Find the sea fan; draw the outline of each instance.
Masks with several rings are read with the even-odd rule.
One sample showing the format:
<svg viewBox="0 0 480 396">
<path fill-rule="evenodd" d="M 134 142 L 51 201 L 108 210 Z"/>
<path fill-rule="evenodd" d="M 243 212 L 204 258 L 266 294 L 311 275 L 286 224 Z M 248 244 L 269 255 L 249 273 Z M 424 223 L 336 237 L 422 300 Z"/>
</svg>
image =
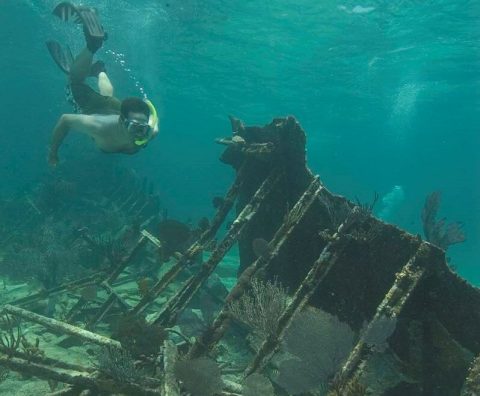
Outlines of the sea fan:
<svg viewBox="0 0 480 396">
<path fill-rule="evenodd" d="M 175 374 L 177 378 L 188 392 L 195 396 L 212 396 L 222 391 L 224 385 L 221 376 L 221 372 L 216 362 L 211 359 L 204 357 L 190 360 L 178 360 L 175 365 Z"/>
</svg>

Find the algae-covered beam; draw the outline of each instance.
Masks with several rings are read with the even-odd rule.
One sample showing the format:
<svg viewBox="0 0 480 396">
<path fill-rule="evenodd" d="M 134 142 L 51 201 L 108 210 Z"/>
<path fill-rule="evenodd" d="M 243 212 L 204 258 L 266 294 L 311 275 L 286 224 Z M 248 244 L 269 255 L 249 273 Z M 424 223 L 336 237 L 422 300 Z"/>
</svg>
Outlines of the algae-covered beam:
<svg viewBox="0 0 480 396">
<path fill-rule="evenodd" d="M 432 255 L 432 250 L 428 244 L 423 242 L 404 267 L 397 273 L 394 283 L 379 305 L 373 318 L 367 328 L 350 354 L 338 375 L 339 384 L 347 384 L 356 374 L 365 363 L 372 352 L 372 348 L 368 343 L 370 332 L 375 330 L 378 326 L 377 323 L 386 319 L 391 319 L 394 324 L 415 289 L 423 279 L 429 267 L 430 261 L 434 261 Z"/>
<path fill-rule="evenodd" d="M 67 290 L 72 291 L 85 286 L 92 283 L 101 282 L 107 273 L 102 270 L 86 277 L 79 279 L 75 281 L 68 282 L 51 289 L 42 291 L 23 298 L 18 299 L 11 302 L 12 305 L 19 306 L 23 306 L 48 297 L 62 292 Z"/>
<path fill-rule="evenodd" d="M 275 168 L 263 182 L 247 205 L 243 209 L 232 224 L 227 234 L 214 250 L 209 258 L 201 267 L 197 274 L 193 275 L 186 281 L 182 287 L 169 301 L 157 317 L 153 322 L 170 328 L 175 322 L 177 317 L 185 308 L 202 285 L 208 278 L 225 255 L 243 233 L 251 221 L 256 215 L 266 199 L 280 180 L 280 174 Z"/>
<path fill-rule="evenodd" d="M 106 280 L 111 285 L 117 278 L 120 274 L 130 263 L 136 256 L 145 245 L 149 239 L 142 234 L 136 244 L 127 256 L 121 260 L 117 266 L 108 277 Z"/>
<path fill-rule="evenodd" d="M 108 282 L 102 282 L 101 287 L 102 287 L 111 295 L 113 295 L 123 311 L 126 312 L 131 308 L 129 304 L 116 292 Z"/>
<path fill-rule="evenodd" d="M 461 396 L 469 396 L 476 395 L 480 394 L 480 354 L 473 362 L 469 369 L 469 371 L 463 387 L 462 389 Z"/>
<path fill-rule="evenodd" d="M 117 266 L 107 278 L 104 282 L 104 284 L 110 284 L 114 282 L 122 272 L 130 263 L 133 259 L 140 251 L 145 245 L 149 239 L 144 235 L 142 234 L 136 244 L 130 252 L 130 254 L 120 261 L 120 262 Z M 115 302 L 119 300 L 116 293 L 110 293 L 107 299 L 98 310 L 94 317 L 88 322 L 87 327 L 88 329 L 92 329 L 108 312 L 112 307 Z M 114 289 L 110 289 L 111 292 Z"/>
<path fill-rule="evenodd" d="M 237 135 L 232 138 L 220 138 L 216 139 L 216 143 L 228 146 L 233 148 L 241 153 L 247 157 L 254 157 L 258 159 L 267 159 L 271 157 L 275 150 L 275 146 L 272 142 L 260 143 L 246 143 L 244 139 Z"/>
<path fill-rule="evenodd" d="M 105 281 L 104 284 L 110 284 L 115 281 L 120 274 L 130 263 L 133 259 L 145 245 L 149 239 L 143 232 L 138 241 L 128 256 L 124 258 L 112 272 Z M 95 315 L 87 324 L 87 328 L 91 329 L 104 317 L 113 306 L 116 301 L 119 301 L 122 305 L 122 299 L 118 297 L 111 287 L 110 289 L 109 288 L 110 293 L 106 301 L 104 302 Z M 126 310 L 130 309 L 127 304 L 123 302 Z"/>
<path fill-rule="evenodd" d="M 19 350 L 12 352 L 3 347 L 0 347 L 0 352 L 4 354 L 10 353 L 14 357 L 28 361 L 56 368 L 76 371 L 90 373 L 92 373 L 96 370 L 92 368 L 66 362 L 52 358 L 47 357 L 38 354 L 34 355 L 19 351 Z"/>
<path fill-rule="evenodd" d="M 229 315 L 228 304 L 240 298 L 250 283 L 252 277 L 261 269 L 265 270 L 276 256 L 278 255 L 284 243 L 288 240 L 299 224 L 325 188 L 321 186 L 319 178 L 315 177 L 312 181 L 309 186 L 288 214 L 285 220 L 277 231 L 269 244 L 271 248 L 266 254 L 260 256 L 248 267 L 244 270 L 238 279 L 236 284 L 226 297 L 225 305 L 215 319 L 212 325 L 199 337 L 198 336 L 188 353 L 190 359 L 198 357 L 212 349 L 217 342 L 222 338 L 228 326 Z"/>
<path fill-rule="evenodd" d="M 86 327 L 88 329 L 93 329 L 97 323 L 103 319 L 103 318 L 110 310 L 115 304 L 117 301 L 116 295 L 114 294 L 110 294 L 105 301 L 97 311 L 95 315 L 90 320 L 87 324 Z"/>
<path fill-rule="evenodd" d="M 141 235 L 145 237 L 153 244 L 159 249 L 163 248 L 162 247 L 162 244 L 160 240 L 154 236 L 149 232 L 147 230 L 143 229 L 141 232 Z"/>
<path fill-rule="evenodd" d="M 163 371 L 164 375 L 163 392 L 163 396 L 180 396 L 180 390 L 179 385 L 176 379 L 175 372 L 175 365 L 178 358 L 178 353 L 176 345 L 170 340 L 165 340 L 164 344 Z"/>
<path fill-rule="evenodd" d="M 98 322 L 102 320 L 103 318 L 117 302 L 121 309 L 124 313 L 129 311 L 130 307 L 128 303 L 105 281 L 101 283 L 101 287 L 102 287 L 109 293 L 107 298 L 101 306 L 97 311 L 93 318 L 92 317 L 86 326 L 87 329 L 92 330 Z"/>
<path fill-rule="evenodd" d="M 88 396 L 92 395 L 90 393 L 86 394 L 84 392 L 86 389 L 84 387 L 72 386 L 70 385 L 60 390 L 49 393 L 45 396 Z"/>
<path fill-rule="evenodd" d="M 136 256 L 149 239 L 143 234 L 142 234 L 136 244 L 131 250 L 129 254 L 121 260 L 113 269 L 110 274 L 103 272 L 101 277 L 96 277 L 96 283 L 99 284 L 103 282 L 110 284 L 114 282 Z M 115 295 L 110 294 L 106 301 L 102 305 L 93 319 L 88 323 L 87 328 L 92 328 L 108 311 L 112 306 L 115 301 Z M 69 312 L 67 318 L 72 319 L 76 312 L 84 306 L 84 299 L 81 297 Z"/>
<path fill-rule="evenodd" d="M 279 319 L 275 333 L 268 336 L 261 346 L 253 360 L 244 372 L 245 376 L 260 371 L 271 358 L 278 349 L 288 327 L 292 321 L 295 314 L 301 311 L 336 262 L 339 255 L 345 247 L 344 234 L 354 225 L 361 220 L 361 215 L 357 206 L 340 226 L 322 251 L 317 259 L 296 291 L 291 301 Z"/>
<path fill-rule="evenodd" d="M 129 314 L 135 315 L 141 312 L 147 308 L 151 302 L 153 302 L 168 286 L 176 277 L 182 270 L 185 266 L 186 261 L 183 258 L 173 265 L 155 284 L 130 311 Z"/>
<path fill-rule="evenodd" d="M 30 375 L 47 380 L 52 380 L 77 386 L 84 389 L 85 388 L 112 394 L 141 395 L 150 396 L 160 396 L 161 392 L 154 389 L 149 389 L 137 384 L 131 383 L 121 383 L 110 380 L 97 378 L 74 371 L 57 369 L 44 365 L 26 361 L 16 358 L 8 358 L 0 355 L 0 366 L 4 366 L 11 370 L 19 372 L 25 375 Z"/>
<path fill-rule="evenodd" d="M 37 323 L 53 331 L 78 337 L 85 341 L 104 346 L 109 346 L 117 348 L 121 347 L 120 342 L 108 338 L 60 321 L 40 315 L 24 309 L 10 305 L 5 305 L 2 309 L 2 311 L 21 318 L 31 322 Z"/>
<path fill-rule="evenodd" d="M 204 247 L 216 234 L 221 225 L 230 211 L 237 197 L 239 190 L 243 183 L 244 166 L 242 166 L 238 172 L 235 180 L 226 195 L 216 213 L 210 225 L 201 235 L 198 240 L 191 245 L 176 264 L 159 280 L 151 288 L 142 298 L 132 310 L 131 314 L 138 314 L 144 310 L 161 294 L 183 269 L 185 265 L 204 249 Z"/>
</svg>

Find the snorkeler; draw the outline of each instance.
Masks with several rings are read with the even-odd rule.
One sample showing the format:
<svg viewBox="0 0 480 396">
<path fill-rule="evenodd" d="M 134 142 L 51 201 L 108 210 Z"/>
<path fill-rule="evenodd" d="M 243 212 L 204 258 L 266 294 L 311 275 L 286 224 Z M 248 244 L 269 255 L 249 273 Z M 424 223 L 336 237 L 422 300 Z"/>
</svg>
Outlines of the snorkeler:
<svg viewBox="0 0 480 396">
<path fill-rule="evenodd" d="M 97 50 L 101 48 L 106 37 L 104 30 L 94 9 L 81 6 L 75 6 L 67 2 L 62 2 L 54 9 L 53 13 L 65 22 L 72 18 L 77 23 L 82 24 L 86 42 L 86 48 L 74 59 L 68 47 L 65 52 L 57 41 L 47 41 L 47 47 L 56 64 L 69 76 L 69 88 L 75 104 L 82 114 L 63 114 L 53 129 L 48 158 L 49 165 L 56 166 L 58 162 L 58 151 L 63 141 L 70 130 L 75 130 L 86 134 L 92 138 L 101 151 L 108 153 L 116 153 L 133 154 L 145 147 L 148 143 L 158 132 L 158 119 L 156 111 L 151 101 L 133 97 L 127 98 L 122 101 L 113 96 L 113 87 L 105 71 L 105 65 L 100 60 L 93 64 L 93 57 Z M 92 89 L 85 81 L 88 76 L 98 77 L 98 92 Z"/>
</svg>

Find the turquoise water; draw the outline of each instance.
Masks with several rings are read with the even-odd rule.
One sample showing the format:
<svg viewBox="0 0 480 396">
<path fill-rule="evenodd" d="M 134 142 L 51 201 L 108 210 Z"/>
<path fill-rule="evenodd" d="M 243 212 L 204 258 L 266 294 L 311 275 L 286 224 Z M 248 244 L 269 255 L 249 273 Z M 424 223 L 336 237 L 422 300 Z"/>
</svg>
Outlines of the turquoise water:
<svg viewBox="0 0 480 396">
<path fill-rule="evenodd" d="M 210 251 L 199 257 L 137 317 L 121 315 L 120 303 L 95 324 L 95 315 L 113 290 L 86 282 L 44 299 L 43 291 L 101 270 L 107 273 L 137 244 L 139 231 L 144 227 L 172 250 L 163 256 L 152 238 L 140 250 L 140 259 L 110 279 L 123 309 L 135 309 L 159 279 L 176 265 L 179 255 L 198 235 L 197 222 L 216 213 L 211 199 L 224 195 L 235 176 L 231 168 L 218 160 L 224 149 L 213 140 L 232 134 L 228 114 L 243 120 L 247 126 L 269 124 L 274 117 L 295 116 L 307 134 L 308 164 L 332 192 L 366 204 L 378 193 L 375 215 L 414 234 L 422 234 L 421 210 L 429 193 L 442 191 L 439 218 L 463 222 L 467 240 L 448 249 L 447 259 L 459 274 L 473 284 L 479 286 L 480 217 L 480 3 L 472 1 L 288 0 L 253 1 L 247 0 L 128 0 L 84 1 L 96 7 L 109 37 L 95 57 L 104 61 L 118 97 L 147 96 L 156 106 L 160 116 L 160 135 L 135 156 L 102 154 L 87 136 L 70 133 L 60 151 L 60 165 L 54 170 L 46 162 L 51 132 L 61 114 L 73 112 L 65 97 L 66 79 L 49 56 L 44 42 L 53 39 L 70 46 L 76 55 L 85 45 L 81 28 L 51 15 L 59 0 L 0 0 L 0 107 L 1 133 L 0 178 L 0 303 L 13 302 L 35 312 L 93 330 L 120 342 L 125 349 L 138 352 L 137 368 L 147 355 L 159 363 L 164 334 L 153 322 L 171 323 L 159 315 L 184 281 L 197 271 L 199 260 L 212 257 Z M 339 322 L 349 309 L 364 313 L 370 308 L 352 300 L 347 310 L 332 292 L 325 301 L 334 301 L 335 315 L 308 307 L 288 327 L 282 345 L 298 362 L 277 355 L 264 374 L 287 392 L 315 371 L 313 389 L 330 381 L 334 376 L 316 371 L 323 359 L 335 358 L 336 348 L 343 345 L 345 358 L 360 337 L 373 349 L 368 368 L 374 370 L 366 381 L 370 389 L 388 389 L 396 381 L 401 384 L 388 395 L 409 394 L 409 389 L 443 396 L 441 384 L 459 390 L 469 365 L 479 348 L 475 341 L 477 312 L 465 312 L 475 305 L 476 292 L 453 281 L 442 290 L 428 289 L 428 305 L 406 308 L 399 317 L 386 310 L 375 323 L 380 336 L 369 344 L 365 326 L 348 326 Z M 240 251 L 235 245 L 175 323 L 186 336 L 199 336 L 212 321 L 236 280 Z M 107 350 L 92 350 L 90 343 L 77 344 L 24 318 L 21 322 L 27 342 L 22 351 L 43 350 L 47 356 L 99 369 L 100 377 L 107 372 L 96 365 Z M 215 352 L 218 365 L 226 363 L 223 378 L 244 381 L 239 373 L 250 363 L 260 340 L 250 334 L 246 344 L 247 327 L 232 326 Z M 0 365 L 0 394 L 36 395 L 51 392 L 57 384 L 7 371 Z M 265 283 L 275 294 L 270 307 L 275 326 L 288 301 L 285 292 Z M 355 289 L 376 301 L 368 285 L 384 282 L 380 273 Z M 13 325 L 4 321 L 9 316 L 0 312 L 1 345 Z M 270 248 L 265 240 L 257 237 L 251 245 L 259 247 Z M 313 340 L 311 344 L 295 350 L 295 340 Z M 19 299 L 39 293 L 39 299 L 28 304 Z M 179 345 L 185 340 L 172 332 L 168 337 Z M 7 365 L 4 348 L 0 345 L 0 364 Z M 472 300 L 458 301 L 459 288 Z M 400 287 L 407 287 L 409 273 L 404 273 Z M 217 366 L 206 365 L 204 371 L 220 372 Z M 450 317 L 471 319 L 452 322 Z M 75 312 L 78 300 L 85 305 Z M 187 390 L 187 382 L 175 373 Z M 144 220 L 153 213 L 154 222 Z"/>
<path fill-rule="evenodd" d="M 364 201 L 370 200 L 376 190 L 382 197 L 401 185 L 402 194 L 386 218 L 413 233 L 421 233 L 420 213 L 426 194 L 436 190 L 443 191 L 441 215 L 464 222 L 468 241 L 451 248 L 448 253 L 461 275 L 478 285 L 480 281 L 477 261 L 479 246 L 480 107 L 480 5 L 473 1 L 266 1 L 139 1 L 111 0 L 102 2 L 85 1 L 97 7 L 110 37 L 97 56 L 105 61 L 118 97 L 139 94 L 142 88 L 159 109 L 161 120 L 160 136 L 144 151 L 133 157 L 108 156 L 107 161 L 117 161 L 146 175 L 158 185 L 164 205 L 173 215 L 182 219 L 212 214 L 211 197 L 224 193 L 233 173 L 218 161 L 222 148 L 213 143 L 214 138 L 231 134 L 227 114 L 233 114 L 249 125 L 264 125 L 275 116 L 295 115 L 308 135 L 308 165 L 319 174 L 331 191 Z M 49 57 L 44 42 L 51 38 L 70 43 L 76 52 L 83 44 L 81 32 L 57 20 L 50 14 L 57 1 L 3 0 L 0 5 L 0 39 L 3 55 L 0 59 L 2 154 L 0 158 L 3 197 L 11 195 L 51 172 L 45 161 L 50 132 L 60 114 L 72 111 L 64 98 L 65 78 Z M 69 156 L 97 151 L 89 142 L 77 136 L 70 136 L 61 155 L 64 167 L 68 167 Z"/>
</svg>

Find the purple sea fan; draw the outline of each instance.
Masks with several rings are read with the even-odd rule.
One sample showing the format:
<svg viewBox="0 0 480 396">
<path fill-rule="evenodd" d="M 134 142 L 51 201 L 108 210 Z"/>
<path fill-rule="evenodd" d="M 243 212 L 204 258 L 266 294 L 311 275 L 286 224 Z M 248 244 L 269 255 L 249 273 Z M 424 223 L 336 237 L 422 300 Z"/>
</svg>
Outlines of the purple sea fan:
<svg viewBox="0 0 480 396">
<path fill-rule="evenodd" d="M 454 244 L 463 242 L 467 239 L 463 230 L 462 231 L 463 224 L 460 222 L 456 222 L 447 224 L 445 217 L 437 221 L 436 218 L 440 204 L 441 196 L 441 192 L 437 191 L 428 195 L 425 201 L 421 216 L 424 234 L 427 241 L 445 250 L 447 250 L 449 246 Z"/>
</svg>

